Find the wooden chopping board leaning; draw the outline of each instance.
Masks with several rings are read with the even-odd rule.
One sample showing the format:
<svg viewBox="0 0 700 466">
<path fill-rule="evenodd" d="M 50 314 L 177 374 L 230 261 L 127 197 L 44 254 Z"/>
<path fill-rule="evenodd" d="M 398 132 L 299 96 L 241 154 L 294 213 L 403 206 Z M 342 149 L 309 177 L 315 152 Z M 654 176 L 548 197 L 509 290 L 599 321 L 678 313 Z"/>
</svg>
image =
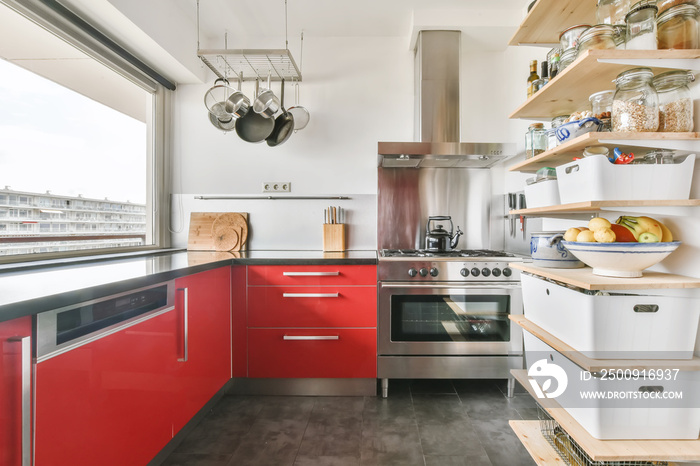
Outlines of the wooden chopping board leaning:
<svg viewBox="0 0 700 466">
<path fill-rule="evenodd" d="M 190 224 L 188 240 L 188 250 L 227 251 L 237 251 L 244 250 L 247 242 L 248 232 L 247 222 L 249 213 L 238 213 L 234 212 L 216 213 L 192 212 L 190 216 Z"/>
</svg>

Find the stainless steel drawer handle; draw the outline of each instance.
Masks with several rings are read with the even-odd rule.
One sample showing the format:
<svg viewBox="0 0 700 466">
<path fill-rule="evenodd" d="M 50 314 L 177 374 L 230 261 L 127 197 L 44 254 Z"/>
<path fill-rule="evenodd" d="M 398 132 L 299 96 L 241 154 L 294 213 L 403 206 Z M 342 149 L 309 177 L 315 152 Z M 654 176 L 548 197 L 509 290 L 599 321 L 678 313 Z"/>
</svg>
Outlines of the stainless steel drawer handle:
<svg viewBox="0 0 700 466">
<path fill-rule="evenodd" d="M 189 297 L 188 288 L 186 287 L 184 288 L 178 289 L 178 291 L 183 291 L 183 357 L 178 359 L 179 362 L 188 362 L 188 354 L 189 320 Z"/>
<path fill-rule="evenodd" d="M 339 293 L 283 293 L 283 297 L 288 298 L 335 298 L 339 297 Z"/>
<path fill-rule="evenodd" d="M 30 466 L 31 462 L 31 336 L 24 337 L 14 337 L 9 339 L 10 342 L 17 342 L 21 344 L 21 442 L 21 466 Z"/>
<path fill-rule="evenodd" d="M 283 272 L 284 277 L 285 276 L 339 276 L 340 272 L 338 271 L 334 271 L 336 272 Z"/>
<path fill-rule="evenodd" d="M 335 340 L 339 340 L 339 336 L 335 335 L 310 336 L 306 336 L 300 335 L 302 336 L 292 335 L 284 335 L 282 340 Z"/>
</svg>

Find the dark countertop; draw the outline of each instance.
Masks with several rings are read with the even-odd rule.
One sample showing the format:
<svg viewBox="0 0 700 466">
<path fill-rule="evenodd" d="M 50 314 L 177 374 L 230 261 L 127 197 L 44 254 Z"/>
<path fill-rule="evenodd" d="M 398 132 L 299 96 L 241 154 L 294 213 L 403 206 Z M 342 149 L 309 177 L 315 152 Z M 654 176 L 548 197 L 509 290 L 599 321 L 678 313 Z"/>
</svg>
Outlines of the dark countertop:
<svg viewBox="0 0 700 466">
<path fill-rule="evenodd" d="M 6 268 L 0 271 L 0 322 L 127 291 L 218 267 L 233 265 L 373 265 L 377 263 L 377 251 L 348 251 L 344 253 L 325 253 L 321 251 L 296 251 L 286 250 L 246 251 L 238 253 L 178 250 L 133 256 L 69 262 L 65 261 L 39 266 Z"/>
</svg>

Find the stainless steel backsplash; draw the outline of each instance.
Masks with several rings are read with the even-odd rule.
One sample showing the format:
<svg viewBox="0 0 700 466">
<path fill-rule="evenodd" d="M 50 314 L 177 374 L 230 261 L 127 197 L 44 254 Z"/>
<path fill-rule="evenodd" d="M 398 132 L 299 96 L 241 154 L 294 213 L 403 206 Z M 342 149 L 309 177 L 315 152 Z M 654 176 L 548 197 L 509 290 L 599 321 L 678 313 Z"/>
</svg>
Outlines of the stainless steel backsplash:
<svg viewBox="0 0 700 466">
<path fill-rule="evenodd" d="M 380 168 L 378 174 L 377 244 L 379 249 L 420 248 L 425 247 L 425 227 L 429 216 L 451 215 L 455 231 L 458 225 L 465 233 L 460 239 L 457 249 L 482 248 L 490 248 L 491 182 L 490 170 L 425 168 L 418 169 L 402 168 Z M 443 227 L 449 230 L 449 223 Z"/>
</svg>

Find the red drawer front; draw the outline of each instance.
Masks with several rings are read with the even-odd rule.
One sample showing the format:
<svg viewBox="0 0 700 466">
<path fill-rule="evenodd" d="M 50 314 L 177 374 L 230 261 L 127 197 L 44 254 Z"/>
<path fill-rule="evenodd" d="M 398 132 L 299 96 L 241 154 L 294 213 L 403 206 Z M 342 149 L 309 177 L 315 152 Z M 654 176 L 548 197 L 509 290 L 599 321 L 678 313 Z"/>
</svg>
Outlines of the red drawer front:
<svg viewBox="0 0 700 466">
<path fill-rule="evenodd" d="M 249 377 L 256 378 L 376 378 L 376 329 L 249 329 Z M 315 337 L 327 339 L 310 339 Z"/>
<path fill-rule="evenodd" d="M 304 265 L 302 266 L 248 266 L 248 285 L 300 285 L 304 286 L 323 285 L 377 285 L 376 265 L 354 265 L 350 266 L 324 265 L 314 266 Z"/>
<path fill-rule="evenodd" d="M 248 327 L 377 327 L 377 301 L 376 286 L 338 287 L 248 287 L 249 304 Z"/>
</svg>

